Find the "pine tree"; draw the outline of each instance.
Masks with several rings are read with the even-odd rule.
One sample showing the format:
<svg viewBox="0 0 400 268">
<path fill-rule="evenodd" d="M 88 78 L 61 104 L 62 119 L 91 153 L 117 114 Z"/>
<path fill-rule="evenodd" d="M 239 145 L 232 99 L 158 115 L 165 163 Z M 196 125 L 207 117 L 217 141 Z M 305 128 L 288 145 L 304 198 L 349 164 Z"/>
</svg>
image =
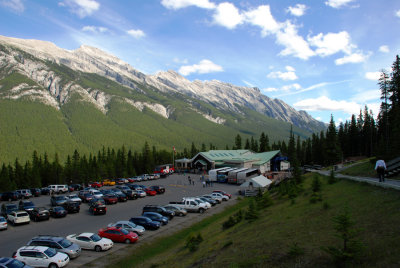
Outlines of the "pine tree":
<svg viewBox="0 0 400 268">
<path fill-rule="evenodd" d="M 341 152 L 337 136 L 337 133 L 335 123 L 333 119 L 333 115 L 331 115 L 331 119 L 326 133 L 326 153 L 327 159 L 326 159 L 328 164 L 332 165 L 339 161 L 341 158 Z"/>
</svg>

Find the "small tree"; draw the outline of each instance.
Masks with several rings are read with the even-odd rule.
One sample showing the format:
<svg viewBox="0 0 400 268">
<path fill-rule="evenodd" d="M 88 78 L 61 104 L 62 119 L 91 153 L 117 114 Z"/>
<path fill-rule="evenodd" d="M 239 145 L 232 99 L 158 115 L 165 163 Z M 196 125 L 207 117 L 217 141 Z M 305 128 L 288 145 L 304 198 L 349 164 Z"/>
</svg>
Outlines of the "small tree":
<svg viewBox="0 0 400 268">
<path fill-rule="evenodd" d="M 329 185 L 330 184 L 333 184 L 337 182 L 337 178 L 336 178 L 334 170 L 331 170 L 330 173 L 328 180 Z"/>
<path fill-rule="evenodd" d="M 257 212 L 254 202 L 253 198 L 252 200 L 251 198 L 250 203 L 248 209 L 245 214 L 245 219 L 251 222 L 259 218 L 258 211 Z"/>
<path fill-rule="evenodd" d="M 312 184 L 312 190 L 315 194 L 316 193 L 321 191 L 321 182 L 319 178 L 319 175 L 318 174 L 314 174 Z"/>
<path fill-rule="evenodd" d="M 190 252 L 192 252 L 196 251 L 199 247 L 200 243 L 204 240 L 203 239 L 200 233 L 197 236 L 193 235 L 189 236 L 186 242 L 186 248 L 188 248 Z"/>
</svg>

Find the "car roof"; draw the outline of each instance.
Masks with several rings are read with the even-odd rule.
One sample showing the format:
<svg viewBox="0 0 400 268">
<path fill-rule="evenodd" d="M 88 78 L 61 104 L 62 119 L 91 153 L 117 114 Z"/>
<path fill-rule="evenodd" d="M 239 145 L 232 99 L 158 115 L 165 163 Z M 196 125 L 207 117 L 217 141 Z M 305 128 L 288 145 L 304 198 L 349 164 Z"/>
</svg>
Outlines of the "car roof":
<svg viewBox="0 0 400 268">
<path fill-rule="evenodd" d="M 38 251 L 42 252 L 48 249 L 48 247 L 42 246 L 24 246 L 20 248 L 19 247 L 18 251 L 27 250 L 34 251 Z"/>
<path fill-rule="evenodd" d="M 81 236 L 90 237 L 95 234 L 93 233 L 86 232 L 82 233 L 76 236 Z"/>
</svg>

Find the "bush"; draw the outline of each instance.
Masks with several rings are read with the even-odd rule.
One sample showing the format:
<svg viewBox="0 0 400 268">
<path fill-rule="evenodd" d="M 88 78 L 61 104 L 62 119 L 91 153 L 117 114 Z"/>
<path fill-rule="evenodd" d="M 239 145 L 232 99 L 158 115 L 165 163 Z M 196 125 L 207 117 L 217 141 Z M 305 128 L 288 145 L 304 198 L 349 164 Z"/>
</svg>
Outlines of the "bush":
<svg viewBox="0 0 400 268">
<path fill-rule="evenodd" d="M 200 233 L 196 236 L 192 235 L 188 237 L 185 247 L 189 249 L 190 252 L 192 252 L 196 251 L 199 247 L 200 243 L 204 240 L 203 239 Z"/>
<path fill-rule="evenodd" d="M 266 192 L 260 196 L 257 196 L 256 200 L 257 202 L 257 207 L 260 209 L 266 208 L 272 205 L 273 203 L 273 202 L 270 196 L 268 191 Z"/>
<path fill-rule="evenodd" d="M 327 210 L 331 207 L 330 206 L 328 202 L 326 200 L 323 204 L 322 208 L 325 210 Z"/>
<path fill-rule="evenodd" d="M 318 174 L 314 174 L 312 184 L 312 190 L 314 193 L 322 191 L 321 190 L 321 182 L 319 178 L 319 175 Z"/>
<path fill-rule="evenodd" d="M 310 203 L 314 204 L 318 202 L 322 201 L 322 197 L 320 193 L 314 193 L 311 195 L 310 202 Z"/>
<path fill-rule="evenodd" d="M 337 182 L 338 180 L 335 175 L 333 168 L 330 172 L 330 174 L 328 180 L 328 184 L 333 184 Z"/>
<path fill-rule="evenodd" d="M 249 207 L 245 214 L 245 219 L 251 222 L 259 218 L 258 211 L 257 211 L 255 206 L 254 201 L 252 198 L 250 201 Z"/>
<path fill-rule="evenodd" d="M 242 210 L 240 210 L 232 216 L 228 217 L 230 218 L 222 224 L 222 229 L 224 230 L 234 226 L 235 225 L 241 221 L 243 217 L 243 213 Z"/>
</svg>

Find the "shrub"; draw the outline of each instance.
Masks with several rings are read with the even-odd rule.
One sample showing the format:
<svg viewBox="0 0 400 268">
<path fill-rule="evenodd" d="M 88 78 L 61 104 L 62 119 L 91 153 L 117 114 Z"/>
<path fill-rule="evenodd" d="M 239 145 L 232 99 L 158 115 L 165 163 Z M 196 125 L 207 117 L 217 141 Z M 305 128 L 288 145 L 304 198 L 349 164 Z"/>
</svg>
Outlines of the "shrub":
<svg viewBox="0 0 400 268">
<path fill-rule="evenodd" d="M 240 210 L 232 216 L 228 217 L 230 218 L 222 224 L 222 229 L 224 230 L 229 228 L 232 227 L 238 223 L 242 220 L 243 216 L 242 210 Z"/>
<path fill-rule="evenodd" d="M 291 258 L 296 258 L 302 255 L 304 255 L 305 251 L 304 248 L 300 247 L 297 242 L 294 242 L 290 247 L 288 252 L 288 256 Z"/>
<path fill-rule="evenodd" d="M 328 184 L 333 184 L 337 182 L 337 179 L 335 175 L 333 168 L 330 172 L 330 174 L 328 178 Z"/>
<path fill-rule="evenodd" d="M 200 233 L 196 236 L 192 235 L 188 237 L 185 247 L 189 249 L 190 252 L 192 252 L 196 251 L 199 247 L 200 243 L 204 240 L 203 239 Z"/>
<path fill-rule="evenodd" d="M 257 203 L 257 207 L 260 209 L 266 208 L 272 205 L 273 203 L 273 202 L 270 196 L 268 191 L 266 192 L 260 196 L 257 196 L 257 200 L 256 198 Z"/>
<path fill-rule="evenodd" d="M 319 178 L 319 175 L 318 174 L 314 174 L 312 184 L 312 190 L 314 193 L 322 191 L 321 190 L 321 182 Z"/>
<path fill-rule="evenodd" d="M 251 222 L 259 218 L 258 211 L 257 212 L 254 202 L 253 198 L 252 200 L 251 198 L 250 203 L 248 209 L 245 214 L 245 219 Z"/>
<path fill-rule="evenodd" d="M 322 197 L 320 193 L 315 193 L 315 192 L 311 195 L 310 202 L 310 203 L 314 204 L 318 202 L 322 201 Z"/>
<path fill-rule="evenodd" d="M 327 210 L 331 207 L 330 206 L 328 202 L 326 200 L 323 204 L 322 208 L 325 210 Z"/>
</svg>

